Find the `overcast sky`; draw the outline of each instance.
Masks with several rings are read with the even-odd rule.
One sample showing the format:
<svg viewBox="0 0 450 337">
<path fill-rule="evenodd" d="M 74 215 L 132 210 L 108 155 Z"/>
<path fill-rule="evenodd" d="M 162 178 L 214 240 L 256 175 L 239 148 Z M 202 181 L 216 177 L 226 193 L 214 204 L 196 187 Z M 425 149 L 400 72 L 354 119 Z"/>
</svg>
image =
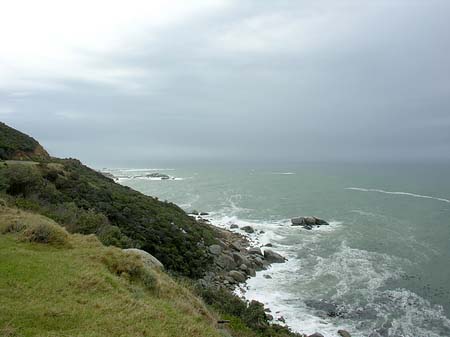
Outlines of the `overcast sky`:
<svg viewBox="0 0 450 337">
<path fill-rule="evenodd" d="M 95 166 L 124 166 L 182 162 L 265 161 L 277 163 L 311 161 L 411 161 L 450 160 L 450 0 L 331 0 L 177 1 L 45 0 L 35 1 L 15 0 L 2 2 L 0 12 L 0 120 L 34 136 L 55 156 L 76 157 Z"/>
</svg>

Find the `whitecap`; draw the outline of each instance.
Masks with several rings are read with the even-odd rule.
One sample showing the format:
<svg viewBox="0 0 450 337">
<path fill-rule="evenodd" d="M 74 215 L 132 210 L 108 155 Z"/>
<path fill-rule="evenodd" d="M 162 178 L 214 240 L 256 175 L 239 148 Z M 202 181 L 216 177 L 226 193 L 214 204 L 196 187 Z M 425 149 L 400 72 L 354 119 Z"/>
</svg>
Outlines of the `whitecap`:
<svg viewBox="0 0 450 337">
<path fill-rule="evenodd" d="M 357 187 L 347 187 L 346 190 L 351 190 L 365 192 L 373 192 L 386 194 L 395 195 L 409 196 L 411 197 L 429 199 L 450 203 L 450 200 L 448 199 L 437 197 L 425 195 L 416 194 L 408 192 L 394 191 L 387 191 L 379 189 L 369 189 Z"/>
</svg>

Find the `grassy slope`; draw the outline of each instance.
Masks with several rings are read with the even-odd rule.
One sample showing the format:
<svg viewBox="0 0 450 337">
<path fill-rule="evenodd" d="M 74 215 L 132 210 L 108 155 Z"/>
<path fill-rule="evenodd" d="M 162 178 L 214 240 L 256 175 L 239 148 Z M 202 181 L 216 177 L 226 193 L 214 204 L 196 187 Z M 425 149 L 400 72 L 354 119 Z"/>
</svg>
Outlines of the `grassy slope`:
<svg viewBox="0 0 450 337">
<path fill-rule="evenodd" d="M 71 248 L 58 248 L 45 244 L 20 242 L 16 234 L 2 234 L 0 238 L 0 335 L 13 336 L 138 336 L 222 336 L 214 327 L 215 318 L 194 295 L 161 272 L 157 273 L 158 285 L 157 290 L 148 290 L 138 283 L 132 283 L 126 278 L 113 275 L 102 262 L 100 258 L 109 248 L 102 246 L 94 236 L 70 235 Z M 1 208 L 0 213 L 0 227 L 14 219 L 26 223 L 33 223 L 51 220 L 38 215 L 6 208 Z"/>
</svg>

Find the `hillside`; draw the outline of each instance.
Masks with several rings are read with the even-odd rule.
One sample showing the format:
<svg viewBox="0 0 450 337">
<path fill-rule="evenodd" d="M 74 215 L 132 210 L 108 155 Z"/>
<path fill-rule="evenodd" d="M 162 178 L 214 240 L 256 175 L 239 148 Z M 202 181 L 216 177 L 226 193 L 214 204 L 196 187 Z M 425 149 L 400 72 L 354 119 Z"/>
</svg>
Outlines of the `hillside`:
<svg viewBox="0 0 450 337">
<path fill-rule="evenodd" d="M 48 218 L 30 213 L 2 207 L 0 214 L 0 256 L 0 336 L 37 336 L 41 337 L 52 336 L 90 337 L 99 336 L 190 336 L 218 337 L 223 335 L 216 328 L 217 317 L 206 308 L 189 290 L 175 282 L 162 272 L 155 269 L 146 270 L 145 278 L 134 271 L 145 268 L 133 255 L 124 253 L 120 249 L 104 247 L 94 236 L 70 235 L 57 244 L 51 241 L 45 244 L 24 239 L 23 229 L 10 227 L 12 223 L 19 224 L 24 227 L 41 226 L 41 239 L 47 233 L 55 230 L 57 225 Z"/>
<path fill-rule="evenodd" d="M 1 122 L 0 123 L 0 160 L 47 160 L 51 157 L 44 149 L 36 140 L 31 137 L 12 128 Z"/>
<path fill-rule="evenodd" d="M 111 179 L 85 166 L 78 160 L 53 158 L 43 162 L 31 161 L 0 161 L 0 193 L 5 194 L 15 206 L 45 215 L 66 227 L 71 233 L 96 234 L 104 244 L 122 247 L 134 247 L 142 249 L 156 256 L 169 270 L 182 275 L 195 278 L 200 277 L 212 262 L 207 252 L 207 246 L 214 243 L 214 233 L 210 226 L 199 223 L 190 217 L 180 208 L 173 203 L 163 202 L 116 183 Z M 0 136 L 4 144 L 14 144 L 14 149 L 30 149 L 39 144 L 33 139 L 2 124 Z"/>
</svg>

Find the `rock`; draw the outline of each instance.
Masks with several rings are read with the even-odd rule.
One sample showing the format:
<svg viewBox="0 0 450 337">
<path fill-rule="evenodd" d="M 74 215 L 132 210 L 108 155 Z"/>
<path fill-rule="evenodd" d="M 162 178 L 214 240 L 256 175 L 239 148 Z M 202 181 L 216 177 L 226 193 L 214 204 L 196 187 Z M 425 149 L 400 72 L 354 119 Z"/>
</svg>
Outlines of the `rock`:
<svg viewBox="0 0 450 337">
<path fill-rule="evenodd" d="M 234 252 L 232 254 L 233 258 L 237 265 L 245 264 L 247 266 L 251 266 L 251 264 L 249 260 L 244 256 L 240 253 Z"/>
<path fill-rule="evenodd" d="M 241 283 L 245 282 L 246 281 L 246 277 L 244 273 L 243 273 L 239 271 L 233 270 L 229 272 L 228 275 L 233 278 L 236 282 Z"/>
<path fill-rule="evenodd" d="M 151 268 L 162 269 L 164 268 L 163 264 L 156 258 L 154 256 L 147 252 L 143 250 L 134 248 L 128 248 L 130 249 L 125 249 L 122 251 L 136 254 L 140 256 L 143 262 L 144 266 Z"/>
<path fill-rule="evenodd" d="M 239 267 L 239 269 L 245 272 L 247 272 L 248 268 L 245 264 L 241 264 Z"/>
<path fill-rule="evenodd" d="M 263 246 L 265 247 L 272 247 L 274 246 L 270 243 L 268 243 Z"/>
<path fill-rule="evenodd" d="M 230 229 L 236 229 L 240 227 L 236 224 L 231 224 L 230 227 Z"/>
<path fill-rule="evenodd" d="M 267 320 L 272 321 L 273 321 L 274 317 L 270 314 L 266 314 L 266 316 Z"/>
<path fill-rule="evenodd" d="M 209 246 L 209 252 L 214 255 L 220 255 L 222 252 L 222 247 L 219 245 L 216 244 Z"/>
<path fill-rule="evenodd" d="M 223 269 L 227 270 L 231 270 L 235 268 L 236 266 L 236 264 L 233 258 L 227 255 L 223 254 L 216 259 L 216 264 Z"/>
<path fill-rule="evenodd" d="M 152 174 L 147 174 L 146 177 L 151 178 L 159 178 L 165 180 L 169 179 L 171 177 L 169 176 L 164 174 L 158 173 L 150 173 Z"/>
<path fill-rule="evenodd" d="M 308 336 L 309 337 L 325 337 L 321 334 L 316 332 L 316 333 L 313 334 Z"/>
<path fill-rule="evenodd" d="M 269 249 L 266 249 L 264 252 L 264 257 L 268 262 L 273 263 L 281 263 L 285 262 L 286 259 L 284 257 L 277 253 Z"/>
<path fill-rule="evenodd" d="M 252 228 L 254 227 L 249 226 L 245 226 L 241 228 L 244 232 L 245 230 L 245 232 L 250 234 L 255 232 L 256 231 Z"/>
<path fill-rule="evenodd" d="M 206 212 L 202 212 L 201 211 L 200 216 L 207 216 L 210 214 Z"/>
<path fill-rule="evenodd" d="M 230 247 L 237 251 L 240 251 L 241 249 L 240 243 L 236 241 L 237 242 L 232 242 L 230 245 Z"/>
<path fill-rule="evenodd" d="M 292 226 L 302 226 L 306 229 L 311 229 L 315 226 L 329 225 L 329 223 L 322 219 L 315 217 L 307 216 L 309 217 L 304 217 L 292 218 L 291 220 Z"/>
<path fill-rule="evenodd" d="M 267 279 L 272 279 L 272 277 L 270 275 L 266 274 L 262 276 Z"/>
<path fill-rule="evenodd" d="M 255 277 L 256 276 L 256 272 L 255 269 L 252 268 L 248 268 L 247 270 L 247 274 L 252 277 Z"/>
<path fill-rule="evenodd" d="M 322 219 L 315 217 L 314 217 L 316 224 L 317 225 L 321 226 L 322 225 L 328 225 L 330 224 L 326 221 Z"/>
<path fill-rule="evenodd" d="M 297 218 L 292 218 L 291 220 L 292 226 L 301 226 L 306 224 L 304 217 L 299 217 Z"/>
<path fill-rule="evenodd" d="M 276 320 L 281 322 L 284 323 L 285 323 L 285 320 L 283 316 L 281 316 Z"/>
<path fill-rule="evenodd" d="M 248 251 L 249 254 L 255 254 L 263 256 L 263 254 L 260 248 L 258 247 L 251 247 L 253 248 L 249 248 Z"/>
<path fill-rule="evenodd" d="M 338 330 L 338 334 L 342 337 L 351 337 L 350 333 L 345 330 Z"/>
</svg>

